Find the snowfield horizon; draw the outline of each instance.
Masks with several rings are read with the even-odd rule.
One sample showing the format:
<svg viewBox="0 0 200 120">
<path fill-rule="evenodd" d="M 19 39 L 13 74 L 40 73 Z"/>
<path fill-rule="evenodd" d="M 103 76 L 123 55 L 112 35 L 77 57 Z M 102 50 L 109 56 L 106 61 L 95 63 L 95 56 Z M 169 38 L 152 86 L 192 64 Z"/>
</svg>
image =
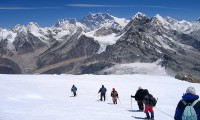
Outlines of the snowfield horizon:
<svg viewBox="0 0 200 120">
<path fill-rule="evenodd" d="M 141 112 L 132 112 L 139 109 L 138 108 L 136 101 L 129 96 L 134 95 L 139 86 L 143 88 L 148 90 L 154 97 L 158 98 L 158 103 L 154 108 L 156 120 L 173 120 L 175 109 L 177 104 L 188 87 L 191 86 L 195 87 L 198 96 L 200 89 L 200 85 L 196 83 L 190 83 L 185 81 L 181 81 L 169 76 L 163 75 L 144 75 L 140 74 L 126 75 L 57 75 L 6 75 L 0 74 L 0 119 L 3 120 L 62 120 L 66 119 L 71 120 L 103 120 L 136 120 L 133 116 L 140 117 L 145 117 L 145 113 Z M 105 102 L 100 102 L 99 97 L 98 90 L 103 84 L 107 89 L 107 98 Z M 114 88 L 118 91 L 119 95 L 119 101 L 117 105 L 113 105 L 110 95 L 112 88 Z M 78 88 L 77 97 L 72 97 L 71 98 L 72 94 L 70 90 L 73 84 Z"/>
</svg>

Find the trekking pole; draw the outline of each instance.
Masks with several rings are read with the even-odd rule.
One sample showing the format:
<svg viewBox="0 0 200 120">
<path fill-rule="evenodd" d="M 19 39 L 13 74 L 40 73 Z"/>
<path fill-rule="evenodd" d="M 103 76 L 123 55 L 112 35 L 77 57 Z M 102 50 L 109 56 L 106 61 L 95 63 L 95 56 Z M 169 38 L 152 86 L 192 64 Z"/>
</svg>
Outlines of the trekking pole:
<svg viewBox="0 0 200 120">
<path fill-rule="evenodd" d="M 118 99 L 121 105 L 121 102 L 118 96 Z"/>
</svg>

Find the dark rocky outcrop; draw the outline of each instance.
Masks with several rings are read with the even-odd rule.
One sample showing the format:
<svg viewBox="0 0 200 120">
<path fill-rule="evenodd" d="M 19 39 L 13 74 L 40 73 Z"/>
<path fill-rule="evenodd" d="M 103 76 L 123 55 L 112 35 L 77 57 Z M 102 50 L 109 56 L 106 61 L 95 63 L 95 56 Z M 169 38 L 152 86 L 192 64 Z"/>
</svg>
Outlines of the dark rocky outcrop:
<svg viewBox="0 0 200 120">
<path fill-rule="evenodd" d="M 5 58 L 1 58 L 0 56 L 0 74 L 21 74 L 21 70 L 19 66 L 14 62 L 9 59 Z"/>
<path fill-rule="evenodd" d="M 109 67 L 113 66 L 113 64 L 104 62 L 101 62 L 97 63 L 91 64 L 88 66 L 82 66 L 82 68 L 80 69 L 82 69 L 80 74 L 98 74 L 98 72 L 105 68 L 109 68 Z"/>
<path fill-rule="evenodd" d="M 114 33 L 117 34 L 121 31 L 113 27 L 102 27 L 102 28 L 97 30 L 94 35 L 95 36 L 106 36 Z"/>
<path fill-rule="evenodd" d="M 195 83 L 200 83 L 200 79 L 195 78 L 193 75 L 189 75 L 185 76 L 185 75 L 179 72 L 175 77 L 177 79 L 190 82 Z"/>
</svg>

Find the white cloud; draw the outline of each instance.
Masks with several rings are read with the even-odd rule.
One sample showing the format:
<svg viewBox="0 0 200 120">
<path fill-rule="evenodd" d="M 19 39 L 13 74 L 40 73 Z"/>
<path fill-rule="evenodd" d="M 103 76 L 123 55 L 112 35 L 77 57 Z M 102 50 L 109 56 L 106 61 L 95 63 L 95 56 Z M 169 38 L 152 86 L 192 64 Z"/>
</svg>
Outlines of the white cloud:
<svg viewBox="0 0 200 120">
<path fill-rule="evenodd" d="M 123 6 L 120 6 L 120 5 L 101 5 L 101 4 L 66 4 L 65 6 L 71 6 L 71 7 L 129 7 L 124 5 Z M 130 7 L 130 6 L 129 6 Z"/>
<path fill-rule="evenodd" d="M 140 8 L 152 8 L 167 9 L 181 9 L 188 10 L 184 8 L 176 8 L 164 6 L 154 6 L 148 5 L 144 6 L 132 5 L 109 5 L 95 4 L 67 4 L 64 6 L 75 7 L 119 7 L 123 8 L 121 7 L 128 8 L 126 7 L 133 8 L 131 7 Z"/>
</svg>

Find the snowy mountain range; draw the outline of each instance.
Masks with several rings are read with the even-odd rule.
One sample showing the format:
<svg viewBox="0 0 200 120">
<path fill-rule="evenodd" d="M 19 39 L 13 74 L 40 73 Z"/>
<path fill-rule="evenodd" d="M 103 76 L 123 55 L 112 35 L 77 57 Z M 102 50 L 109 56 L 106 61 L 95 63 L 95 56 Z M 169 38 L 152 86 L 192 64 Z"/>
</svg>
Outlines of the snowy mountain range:
<svg viewBox="0 0 200 120">
<path fill-rule="evenodd" d="M 129 64 L 137 62 L 141 62 L 150 63 L 160 61 L 159 64 L 167 69 L 169 75 L 174 75 L 179 72 L 186 74 L 191 74 L 200 78 L 199 74 L 200 70 L 200 64 L 199 60 L 200 56 L 200 23 L 199 18 L 193 22 L 189 22 L 184 20 L 180 21 L 174 19 L 170 17 L 163 17 L 158 14 L 149 19 L 145 14 L 139 12 L 129 20 L 115 17 L 106 13 L 99 13 L 93 14 L 91 13 L 82 19 L 60 19 L 51 27 L 42 28 L 36 22 L 30 22 L 27 26 L 21 25 L 17 25 L 12 29 L 6 29 L 0 28 L 0 47 L 1 59 L 7 59 L 19 65 L 20 70 L 24 73 L 54 73 L 59 74 L 63 73 L 78 74 L 83 74 L 87 73 L 96 74 L 112 74 L 112 72 L 104 72 L 108 69 L 116 65 L 125 64 Z M 2 73 L 14 72 L 12 68 L 12 64 L 1 62 L 0 65 L 3 66 Z M 5 69 L 6 67 L 10 69 Z"/>
</svg>

